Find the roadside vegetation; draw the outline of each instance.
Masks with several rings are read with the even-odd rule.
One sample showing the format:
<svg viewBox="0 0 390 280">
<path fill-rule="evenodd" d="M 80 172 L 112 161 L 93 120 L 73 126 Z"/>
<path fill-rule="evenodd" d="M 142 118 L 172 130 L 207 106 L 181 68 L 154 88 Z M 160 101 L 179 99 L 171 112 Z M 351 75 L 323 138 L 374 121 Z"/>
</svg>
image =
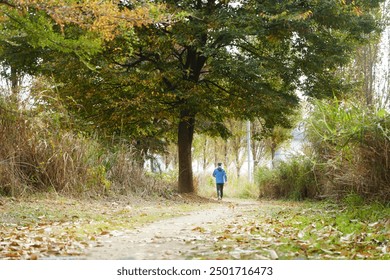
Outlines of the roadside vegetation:
<svg viewBox="0 0 390 280">
<path fill-rule="evenodd" d="M 390 167 L 389 162 L 390 152 L 389 148 L 390 142 L 390 114 L 384 109 L 378 109 L 360 104 L 352 99 L 338 100 L 315 101 L 315 106 L 306 122 L 306 144 L 305 155 L 293 158 L 280 164 L 275 170 L 261 169 L 257 173 L 260 186 L 260 195 L 264 197 L 283 198 L 301 200 L 306 198 L 339 200 L 351 194 L 355 194 L 366 201 L 377 201 L 387 204 L 390 200 Z"/>
<path fill-rule="evenodd" d="M 136 194 L 141 196 L 169 196 L 174 188 L 174 182 L 160 179 L 158 177 L 146 174 L 135 159 L 133 147 L 125 142 L 107 142 L 96 136 L 73 129 L 71 121 L 65 113 L 46 111 L 42 108 L 30 109 L 15 109 L 17 105 L 0 96 L 0 160 L 0 195 L 16 197 L 27 196 L 34 193 L 54 193 L 66 195 L 93 197 L 109 196 L 113 194 Z"/>
</svg>

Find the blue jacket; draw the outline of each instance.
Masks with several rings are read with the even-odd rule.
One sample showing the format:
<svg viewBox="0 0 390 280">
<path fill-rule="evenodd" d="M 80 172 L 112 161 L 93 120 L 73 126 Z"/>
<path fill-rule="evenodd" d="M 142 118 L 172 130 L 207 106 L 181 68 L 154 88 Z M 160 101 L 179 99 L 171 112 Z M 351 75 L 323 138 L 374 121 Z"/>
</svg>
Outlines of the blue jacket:
<svg viewBox="0 0 390 280">
<path fill-rule="evenodd" d="M 227 176 L 225 170 L 221 167 L 219 167 L 215 169 L 212 175 L 212 176 L 216 178 L 216 183 L 218 184 L 222 184 L 226 182 L 227 182 Z"/>
</svg>

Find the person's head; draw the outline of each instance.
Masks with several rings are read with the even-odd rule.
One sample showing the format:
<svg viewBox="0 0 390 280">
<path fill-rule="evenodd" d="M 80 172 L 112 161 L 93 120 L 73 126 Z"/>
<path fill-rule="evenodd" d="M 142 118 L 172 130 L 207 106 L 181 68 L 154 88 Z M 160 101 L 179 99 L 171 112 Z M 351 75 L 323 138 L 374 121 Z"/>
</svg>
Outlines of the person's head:
<svg viewBox="0 0 390 280">
<path fill-rule="evenodd" d="M 218 165 L 217 163 L 218 167 L 222 167 L 222 163 L 218 163 Z"/>
</svg>

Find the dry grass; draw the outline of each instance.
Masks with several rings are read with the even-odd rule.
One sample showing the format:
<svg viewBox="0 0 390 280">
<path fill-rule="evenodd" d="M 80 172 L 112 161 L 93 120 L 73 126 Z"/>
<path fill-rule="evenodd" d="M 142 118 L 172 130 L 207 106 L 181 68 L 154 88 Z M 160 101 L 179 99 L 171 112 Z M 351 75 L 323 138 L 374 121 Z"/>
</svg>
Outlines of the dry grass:
<svg viewBox="0 0 390 280">
<path fill-rule="evenodd" d="M 13 196 L 20 196 L 37 192 L 52 192 L 80 196 L 98 196 L 116 194 L 147 196 L 154 195 L 167 197 L 172 194 L 173 187 L 172 183 L 161 180 L 152 175 L 148 175 L 134 162 L 131 149 L 127 146 L 123 145 L 119 147 L 107 149 L 95 139 L 92 139 L 63 128 L 55 121 L 56 115 L 38 114 L 33 117 L 31 111 L 14 110 L 8 103 L 0 102 L 0 195 Z"/>
<path fill-rule="evenodd" d="M 133 154 L 131 150 L 125 146 L 121 146 L 115 153 L 113 153 L 109 159 L 111 166 L 108 171 L 108 177 L 110 182 L 112 182 L 111 191 L 115 193 L 127 195 L 134 194 L 140 196 L 162 196 L 167 198 L 171 196 L 176 188 L 175 184 L 169 181 L 163 179 L 157 175 L 153 174 L 147 174 L 144 170 L 139 167 L 139 165 L 132 160 Z"/>
<path fill-rule="evenodd" d="M 105 182 L 98 177 L 93 171 L 98 162 L 94 161 L 92 165 L 93 155 L 89 154 L 92 142 L 82 137 L 78 137 L 73 133 L 60 130 L 43 121 L 38 117 L 27 116 L 25 112 L 8 110 L 2 106 L 0 110 L 0 140 L 2 144 L 0 150 L 0 189 L 2 194 L 16 196 L 21 195 L 26 192 L 41 191 L 70 192 L 81 192 L 88 188 L 97 192 L 101 192 Z"/>
<path fill-rule="evenodd" d="M 390 200 L 390 164 L 389 159 L 390 155 L 389 140 L 367 134 L 363 143 L 353 145 L 353 153 L 349 156 L 338 160 L 336 164 L 327 164 L 326 173 L 321 175 L 326 177 L 328 182 L 325 189 L 327 194 L 337 194 L 338 197 L 344 197 L 352 193 L 355 193 L 369 199 L 379 199 L 385 201 Z M 336 157 L 329 156 L 327 162 L 331 163 Z"/>
<path fill-rule="evenodd" d="M 316 175 L 324 186 L 324 196 L 344 197 L 352 193 L 357 194 L 369 200 L 373 199 L 388 202 L 390 198 L 390 116 L 388 112 L 384 109 L 379 110 L 374 108 L 370 108 L 353 100 L 318 102 L 310 120 L 307 132 L 314 151 L 316 161 L 322 166 L 321 172 Z"/>
</svg>

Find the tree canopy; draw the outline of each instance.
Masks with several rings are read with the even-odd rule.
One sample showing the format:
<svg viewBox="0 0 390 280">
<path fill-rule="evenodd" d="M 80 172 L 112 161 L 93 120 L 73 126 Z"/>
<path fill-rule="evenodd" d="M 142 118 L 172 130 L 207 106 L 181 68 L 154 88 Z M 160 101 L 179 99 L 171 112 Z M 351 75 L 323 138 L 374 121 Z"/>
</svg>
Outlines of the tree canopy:
<svg viewBox="0 0 390 280">
<path fill-rule="evenodd" d="M 192 141 L 195 130 L 228 136 L 228 132 L 222 121 L 227 118 L 249 119 L 262 118 L 266 127 L 290 126 L 288 116 L 297 108 L 299 101 L 295 90 L 300 89 L 308 95 L 319 97 L 333 95 L 343 91 L 347 86 L 337 75 L 337 70 L 349 61 L 351 52 L 356 45 L 364 43 L 368 34 L 376 30 L 376 21 L 371 11 L 383 1 L 308 0 L 268 1 L 158 0 L 146 5 L 138 1 L 67 1 L 65 6 L 62 1 L 21 0 L 17 1 L 3 0 L 0 4 L 0 9 L 5 13 L 0 19 L 3 26 L 0 37 L 4 41 L 10 41 L 17 34 L 23 34 L 27 44 L 46 52 L 41 58 L 40 67 L 42 72 L 51 75 L 57 83 L 59 92 L 72 108 L 97 127 L 117 131 L 124 135 L 129 135 L 138 143 L 152 139 L 164 143 L 177 134 L 179 157 L 179 192 L 194 192 L 192 177 Z"/>
</svg>

